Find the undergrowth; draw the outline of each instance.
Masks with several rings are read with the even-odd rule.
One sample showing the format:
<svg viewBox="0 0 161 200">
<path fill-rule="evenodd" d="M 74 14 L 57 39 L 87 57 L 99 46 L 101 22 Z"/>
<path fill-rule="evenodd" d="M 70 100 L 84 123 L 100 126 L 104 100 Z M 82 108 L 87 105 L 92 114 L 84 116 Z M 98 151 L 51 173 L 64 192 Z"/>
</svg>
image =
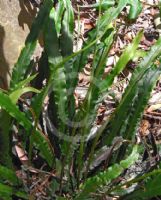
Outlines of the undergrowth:
<svg viewBox="0 0 161 200">
<path fill-rule="evenodd" d="M 20 199 L 34 199 L 34 194 L 29 192 L 29 185 L 16 176 L 15 159 L 19 159 L 15 153 L 15 147 L 19 146 L 25 153 L 28 159 L 26 163 L 21 163 L 22 170 L 27 170 L 28 179 L 30 179 L 30 173 L 37 169 L 39 173 L 44 165 L 43 173 L 50 174 L 48 189 L 46 193 L 50 199 L 73 199 L 77 200 L 100 199 L 109 196 L 124 199 L 147 199 L 161 195 L 160 175 L 161 177 L 160 160 L 156 162 L 155 166 L 151 166 L 146 170 L 137 174 L 129 180 L 126 172 L 143 156 L 144 146 L 136 141 L 135 136 L 144 110 L 147 104 L 150 94 L 160 75 L 161 69 L 160 63 L 161 47 L 161 39 L 160 37 L 144 57 L 140 58 L 140 62 L 134 71 L 126 89 L 113 114 L 92 134 L 92 129 L 97 116 L 97 111 L 100 104 L 109 92 L 114 80 L 136 56 L 143 32 L 139 32 L 133 40 L 124 50 L 110 73 L 104 79 L 103 77 L 109 52 L 116 37 L 117 31 L 113 22 L 118 18 L 121 12 L 126 6 L 131 6 L 127 17 L 131 20 L 136 19 L 142 8 L 141 1 L 123 0 L 103 0 L 93 6 L 98 9 L 99 17 L 95 28 L 90 31 L 87 38 L 84 42 L 81 50 L 73 52 L 74 16 L 71 0 L 59 0 L 54 9 L 52 0 L 44 0 L 26 40 L 25 45 L 13 70 L 8 91 L 0 90 L 0 104 L 1 108 L 0 119 L 1 142 L 0 147 L 0 196 L 4 199 L 11 199 L 15 196 Z M 91 67 L 90 85 L 84 100 L 77 109 L 75 102 L 74 93 L 78 83 L 78 76 L 87 63 L 90 55 L 94 55 Z M 43 52 L 39 61 L 37 74 L 32 67 L 32 58 L 40 32 L 42 32 L 44 44 Z M 30 93 L 29 97 L 26 93 Z"/>
</svg>

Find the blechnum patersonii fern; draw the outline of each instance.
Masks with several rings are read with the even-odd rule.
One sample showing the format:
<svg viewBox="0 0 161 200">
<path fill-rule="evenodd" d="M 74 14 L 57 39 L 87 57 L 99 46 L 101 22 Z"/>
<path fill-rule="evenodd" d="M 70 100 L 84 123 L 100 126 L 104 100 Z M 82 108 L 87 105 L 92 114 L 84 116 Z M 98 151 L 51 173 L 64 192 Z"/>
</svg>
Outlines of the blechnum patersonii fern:
<svg viewBox="0 0 161 200">
<path fill-rule="evenodd" d="M 135 144 L 135 135 L 144 110 L 150 96 L 150 94 L 160 75 L 161 69 L 160 64 L 156 64 L 156 60 L 160 62 L 161 46 L 161 37 L 157 41 L 142 59 L 138 66 L 134 71 L 126 89 L 121 99 L 112 115 L 92 135 L 92 131 L 97 115 L 97 111 L 100 104 L 104 97 L 109 91 L 115 79 L 125 68 L 129 61 L 133 60 L 144 32 L 140 31 L 133 40 L 124 50 L 122 54 L 110 73 L 103 79 L 104 71 L 109 52 L 117 34 L 113 22 L 124 8 L 129 4 L 130 8 L 128 18 L 135 19 L 141 11 L 141 5 L 140 1 L 122 0 L 116 1 L 100 1 L 99 5 L 95 4 L 101 14 L 99 16 L 96 27 L 90 32 L 83 44 L 82 49 L 73 53 L 74 17 L 73 9 L 70 0 L 59 0 L 56 7 L 54 9 L 52 0 L 44 0 L 43 4 L 39 11 L 26 40 L 25 45 L 14 68 L 10 84 L 8 91 L 0 90 L 0 107 L 1 105 L 0 122 L 1 139 L 0 146 L 0 197 L 11 200 L 13 195 L 23 199 L 31 199 L 33 196 L 22 182 L 17 177 L 14 170 L 14 155 L 11 149 L 17 149 L 18 143 L 13 143 L 13 139 L 18 138 L 19 140 L 20 149 L 25 152 L 27 158 L 25 163 L 20 159 L 23 168 L 29 172 L 38 170 L 46 174 L 50 174 L 49 187 L 48 193 L 51 199 L 74 199 L 78 200 L 95 199 L 100 199 L 109 196 L 119 196 L 120 199 L 146 199 L 161 194 L 160 186 L 155 190 L 155 183 L 160 185 L 159 179 L 160 175 L 160 161 L 156 164 L 155 169 L 149 168 L 147 172 L 139 173 L 131 180 L 120 181 L 120 178 L 126 176 L 126 170 L 133 166 L 138 159 L 142 156 L 143 150 L 141 144 Z M 90 84 L 85 98 L 78 108 L 76 108 L 74 93 L 78 83 L 78 76 L 88 61 L 89 55 L 93 55 L 93 60 L 91 66 L 91 71 Z M 43 35 L 44 47 L 38 66 L 39 69 L 36 76 L 32 69 L 28 70 L 36 45 L 40 31 Z M 32 93 L 28 99 L 24 94 L 28 92 Z M 39 170 L 43 166 L 40 162 L 45 164 L 44 170 Z M 144 187 L 148 195 L 142 192 Z M 37 80 L 39 87 L 36 87 Z M 16 187 L 21 188 L 17 191 Z M 33 161 L 37 158 L 37 162 Z"/>
</svg>

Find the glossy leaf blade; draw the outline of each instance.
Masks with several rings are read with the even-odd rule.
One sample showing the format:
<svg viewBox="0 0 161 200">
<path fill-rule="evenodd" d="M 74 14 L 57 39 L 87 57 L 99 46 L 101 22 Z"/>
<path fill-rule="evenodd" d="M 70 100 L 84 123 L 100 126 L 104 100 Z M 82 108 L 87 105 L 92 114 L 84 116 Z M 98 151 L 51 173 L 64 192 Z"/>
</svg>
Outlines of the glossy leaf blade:
<svg viewBox="0 0 161 200">
<path fill-rule="evenodd" d="M 130 19 L 136 19 L 141 12 L 142 10 L 142 2 L 141 4 L 140 0 L 134 0 L 136 1 L 130 0 L 128 0 L 128 4 L 130 5 L 130 9 L 128 17 Z"/>
<path fill-rule="evenodd" d="M 143 184 L 143 187 L 139 187 L 135 190 L 132 192 L 126 195 L 121 197 L 121 199 L 128 200 L 136 200 L 134 199 L 143 200 L 147 200 L 161 195 L 161 186 L 160 182 L 161 178 L 161 174 L 157 174 L 159 175 L 155 175 L 145 180 L 145 184 Z"/>
<path fill-rule="evenodd" d="M 13 196 L 14 195 L 21 198 L 26 199 L 28 199 L 28 196 L 25 192 L 17 191 L 17 189 L 4 184 L 0 183 L 0 197 L 4 199 L 8 199 L 8 198 Z"/>
<path fill-rule="evenodd" d="M 45 37 L 45 49 L 47 53 L 48 57 L 49 64 L 50 66 L 51 74 L 49 83 L 51 87 L 54 94 L 55 102 L 55 103 L 57 107 L 57 114 L 59 121 L 59 127 L 63 132 L 66 125 L 67 117 L 67 95 L 66 82 L 66 78 L 64 70 L 64 66 L 63 64 L 60 68 L 56 68 L 56 65 L 62 61 L 62 57 L 59 50 L 60 50 L 59 45 L 59 40 L 58 40 L 55 26 L 54 15 L 55 10 L 52 10 L 48 19 L 47 19 L 44 33 Z"/>
<path fill-rule="evenodd" d="M 40 93 L 40 91 L 32 87 L 26 87 L 22 88 L 15 90 L 12 92 L 11 93 L 9 96 L 12 101 L 12 102 L 16 104 L 16 103 L 20 97 L 22 95 L 29 92 Z"/>
<path fill-rule="evenodd" d="M 46 17 L 49 13 L 52 7 L 52 0 L 45 0 L 42 7 L 40 9 L 40 13 L 39 11 L 38 15 L 33 23 L 29 34 L 27 38 L 25 43 L 25 47 L 22 50 L 17 62 L 14 67 L 13 69 L 11 82 L 10 85 L 13 90 L 19 82 L 19 81 L 23 80 L 25 74 L 28 66 L 29 66 L 31 57 L 34 51 L 36 46 L 36 42 L 38 38 L 40 32 L 44 24 Z"/>
<path fill-rule="evenodd" d="M 73 41 L 74 23 L 74 17 L 73 8 L 70 0 L 66 0 L 68 1 L 63 1 L 65 10 L 64 13 L 62 20 L 62 26 L 61 30 L 60 43 L 61 53 L 62 57 L 66 57 L 71 55 L 73 52 Z M 74 89 L 74 87 L 72 87 L 72 79 L 76 77 L 72 77 L 72 73 L 74 72 L 73 67 L 73 59 L 70 60 L 64 64 L 64 69 L 66 77 L 66 85 L 68 96 L 67 100 L 68 102 L 68 106 L 69 120 L 71 120 L 73 115 L 74 115 L 75 109 Z"/>
<path fill-rule="evenodd" d="M 116 66 L 114 66 L 114 68 L 106 78 L 106 79 L 101 82 L 99 88 L 100 86 L 100 92 L 102 93 L 106 91 L 109 87 L 110 86 L 112 85 L 114 79 L 126 66 L 129 61 L 132 60 L 135 55 L 135 53 L 137 49 L 143 35 L 143 33 L 141 30 L 134 39 L 132 43 L 133 44 L 131 44 L 126 48 L 116 64 Z"/>
<path fill-rule="evenodd" d="M 141 106 L 140 108 L 142 107 L 142 111 L 140 110 L 139 113 L 134 113 L 136 114 L 136 118 L 135 125 L 137 123 L 142 112 L 144 107 L 146 106 L 147 100 L 148 97 L 151 90 L 151 87 L 154 83 L 154 79 L 148 78 L 151 80 L 146 87 L 148 88 L 149 86 L 149 90 L 144 89 L 139 85 L 146 82 L 146 74 L 148 75 L 150 72 L 151 76 L 154 72 L 156 80 L 157 80 L 157 78 L 160 74 L 160 66 L 158 69 L 155 67 L 151 69 L 151 65 L 155 60 L 161 53 L 161 45 L 160 47 L 161 41 L 161 37 L 151 49 L 150 51 L 144 59 L 136 69 L 133 74 L 129 84 L 125 91 L 125 92 L 121 101 L 119 105 L 111 118 L 110 122 L 109 123 L 109 135 L 107 136 L 106 143 L 104 139 L 105 144 L 110 144 L 112 141 L 113 137 L 121 135 L 124 133 L 124 135 L 129 135 L 125 130 L 128 130 L 128 128 L 131 123 L 130 119 L 130 115 L 137 109 L 137 106 Z M 141 98 L 145 99 L 143 101 L 142 103 L 139 99 Z M 143 96 L 138 96 L 138 95 L 141 91 L 142 95 Z M 134 132 L 130 132 L 131 136 L 128 137 L 132 137 L 133 133 Z M 135 119 L 135 116 L 131 116 L 131 118 Z M 141 105 L 138 105 L 140 101 Z M 114 125 L 117 124 L 117 126 Z"/>
<path fill-rule="evenodd" d="M 27 132 L 27 135 L 33 129 L 33 125 L 32 124 L 26 117 L 24 113 L 20 112 L 16 105 L 15 105 L 7 95 L 1 92 L 0 93 L 0 106 L 14 118 L 24 127 Z M 44 156 L 44 157 L 50 166 L 54 165 L 53 164 L 53 160 L 54 160 L 53 156 L 53 152 L 49 144 L 49 143 L 43 135 L 37 130 L 35 134 L 37 135 L 32 134 L 34 135 L 31 136 L 35 139 L 34 141 L 39 148 L 40 146 L 40 149 L 39 149 Z"/>
<path fill-rule="evenodd" d="M 103 172 L 100 173 L 93 177 L 86 180 L 82 187 L 82 191 L 81 192 L 75 199 L 76 200 L 80 200 L 85 199 L 92 193 L 96 192 L 97 189 L 101 186 L 107 185 L 108 184 L 114 179 L 118 177 L 123 171 L 125 169 L 132 165 L 138 158 L 139 156 L 138 150 L 138 146 L 134 146 L 133 150 L 131 154 L 127 159 L 120 162 L 120 164 L 115 164 Z"/>
<path fill-rule="evenodd" d="M 13 184 L 14 185 L 18 185 L 19 183 L 19 181 L 14 171 L 10 169 L 8 169 L 8 168 L 1 165 L 0 166 L 0 179 L 2 180 L 6 180 Z"/>
</svg>

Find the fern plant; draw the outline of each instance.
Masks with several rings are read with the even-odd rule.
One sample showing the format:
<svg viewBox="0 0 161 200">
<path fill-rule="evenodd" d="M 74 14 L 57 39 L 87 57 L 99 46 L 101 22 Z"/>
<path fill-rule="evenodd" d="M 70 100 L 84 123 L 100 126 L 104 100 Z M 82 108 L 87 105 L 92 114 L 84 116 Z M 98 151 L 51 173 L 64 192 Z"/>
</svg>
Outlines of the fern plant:
<svg viewBox="0 0 161 200">
<path fill-rule="evenodd" d="M 150 190 L 150 187 L 154 187 L 154 183 L 158 183 L 159 179 L 155 176 L 160 170 L 155 170 L 144 175 L 140 174 L 131 181 L 127 181 L 124 183 L 118 181 L 119 177 L 124 175 L 126 170 L 137 161 L 142 152 L 141 145 L 135 144 L 135 134 L 151 92 L 160 75 L 161 69 L 160 65 L 156 64 L 156 60 L 160 61 L 161 47 L 161 37 L 151 49 L 142 60 L 134 71 L 131 79 L 117 107 L 108 120 L 105 121 L 97 131 L 92 135 L 91 131 L 97 116 L 97 111 L 101 101 L 108 92 L 113 84 L 114 80 L 126 66 L 128 62 L 134 58 L 138 48 L 143 32 L 141 31 L 137 34 L 132 43 L 127 46 L 110 73 L 103 79 L 104 70 L 110 49 L 115 39 L 116 32 L 113 22 L 119 15 L 122 10 L 128 5 L 130 6 L 129 19 L 135 19 L 141 11 L 141 1 L 121 0 L 116 2 L 112 1 L 100 1 L 98 8 L 100 13 L 96 27 L 89 34 L 87 39 L 84 43 L 82 49 L 73 53 L 74 14 L 70 0 L 59 0 L 55 9 L 52 0 L 45 0 L 33 24 L 22 51 L 13 71 L 9 91 L 0 91 L 1 120 L 0 167 L 1 174 L 0 185 L 0 196 L 5 199 L 11 199 L 13 195 L 26 199 L 32 198 L 15 174 L 14 169 L 12 147 L 12 133 L 16 131 L 18 136 L 21 138 L 22 148 L 27 152 L 28 158 L 27 168 L 32 167 L 36 168 L 36 164 L 33 160 L 35 154 L 42 161 L 47 165 L 45 172 L 56 171 L 55 178 L 51 180 L 51 198 L 64 199 L 98 199 L 105 195 L 111 196 L 120 195 L 120 198 L 127 199 L 136 197 L 146 199 L 148 195 L 142 195 L 140 185 L 144 184 L 148 193 L 152 197 L 160 194 L 159 190 Z M 78 76 L 88 61 L 90 54 L 94 55 L 91 67 L 90 85 L 85 98 L 78 108 L 76 108 L 74 96 L 74 91 L 78 84 Z M 30 68 L 31 57 L 34 52 L 40 31 L 42 31 L 44 39 L 44 49 L 41 57 L 39 61 L 38 74 L 34 75 L 34 70 Z M 130 186 L 135 184 L 136 186 L 130 191 L 122 188 L 125 185 Z M 33 93 L 28 104 L 27 98 L 24 94 L 28 92 Z M 109 6 L 106 6 L 102 14 L 101 10 L 105 3 Z M 48 100 L 48 104 L 45 108 L 44 102 Z M 14 190 L 17 187 L 22 188 L 18 191 Z M 145 181 L 142 177 L 146 177 Z"/>
</svg>

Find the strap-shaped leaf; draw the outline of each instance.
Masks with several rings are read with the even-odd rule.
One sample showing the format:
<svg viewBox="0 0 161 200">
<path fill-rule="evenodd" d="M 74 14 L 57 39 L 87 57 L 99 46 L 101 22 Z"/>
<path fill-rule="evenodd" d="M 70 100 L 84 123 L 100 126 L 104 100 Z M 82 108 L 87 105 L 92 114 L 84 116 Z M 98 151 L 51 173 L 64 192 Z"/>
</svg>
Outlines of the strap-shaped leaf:
<svg viewBox="0 0 161 200">
<path fill-rule="evenodd" d="M 64 2 L 65 12 L 64 10 L 64 15 L 62 19 L 62 24 L 60 40 L 61 53 L 63 57 L 71 55 L 73 52 L 73 39 L 74 23 L 74 16 L 73 9 L 71 3 L 71 1 L 69 0 L 65 1 L 62 2 Z"/>
<path fill-rule="evenodd" d="M 96 40 L 101 40 L 103 36 L 105 36 L 108 31 L 111 27 L 110 25 L 113 20 L 115 20 L 126 5 L 127 4 L 127 0 L 120 0 L 117 7 L 115 9 L 114 7 L 107 10 L 99 20 L 97 24 L 96 28 L 89 32 L 87 41 L 84 42 L 83 49 L 82 49 L 78 52 L 72 55 L 75 57 L 74 55 L 78 55 L 75 59 L 73 69 L 74 70 L 73 72 L 77 74 L 77 73 L 81 71 L 87 62 L 88 61 L 88 57 L 94 50 L 94 44 L 98 41 Z M 77 83 L 77 77 L 76 75 L 74 80 L 73 78 L 73 87 L 75 87 Z M 99 29 L 98 27 L 99 25 Z"/>
<path fill-rule="evenodd" d="M 129 61 L 132 60 L 135 55 L 135 53 L 137 49 L 143 34 L 143 33 L 141 30 L 134 39 L 132 43 L 129 45 L 127 47 L 124 51 L 120 57 L 118 61 L 111 72 L 110 73 L 105 79 L 106 80 L 102 80 L 99 85 L 99 91 L 100 89 L 99 93 L 101 94 L 108 90 L 108 89 L 112 84 L 114 80 L 114 79 L 126 66 Z"/>
<path fill-rule="evenodd" d="M 132 192 L 126 195 L 122 195 L 120 199 L 125 200 L 137 200 L 135 199 L 142 200 L 147 200 L 161 195 L 161 186 L 160 182 L 161 178 L 161 174 L 160 173 L 155 175 L 154 175 L 151 177 L 146 178 L 148 179 L 144 179 L 144 185 L 142 181 L 142 185 L 141 187 L 139 186 Z M 123 192 L 126 193 L 126 189 L 124 189 Z M 150 173 L 152 173 L 154 172 L 155 174 L 155 170 Z"/>
<path fill-rule="evenodd" d="M 138 33 L 138 34 L 134 39 L 133 41 L 125 50 L 116 64 L 116 65 L 109 75 L 107 76 L 105 80 L 102 80 L 102 78 L 100 75 L 102 75 L 104 65 L 106 60 L 106 56 L 108 52 L 110 46 L 108 46 L 109 45 L 111 45 L 110 40 L 111 42 L 111 36 L 109 36 L 109 40 L 106 41 L 108 41 L 107 50 L 104 53 L 96 69 L 95 78 L 94 84 L 91 84 L 91 87 L 90 87 L 87 95 L 85 100 L 84 108 L 86 120 L 86 127 L 90 127 L 87 129 L 87 133 L 89 132 L 89 128 L 91 128 L 91 126 L 94 120 L 94 118 L 96 115 L 97 102 L 100 97 L 100 93 L 101 94 L 108 90 L 109 88 L 112 84 L 115 77 L 125 68 L 127 63 L 134 57 L 139 44 L 143 33 L 142 34 L 142 31 Z"/>
<path fill-rule="evenodd" d="M 35 95 L 32 99 L 32 102 L 31 106 L 34 111 L 37 118 L 38 119 L 42 110 L 42 107 L 44 100 L 48 93 L 49 88 L 46 87 L 42 89 L 40 93 Z"/>
<path fill-rule="evenodd" d="M 104 35 L 105 32 L 106 34 L 107 28 L 111 23 L 112 21 L 116 19 L 126 5 L 127 5 L 128 1 L 129 0 L 119 0 L 118 4 L 116 8 L 113 7 L 107 10 L 98 22 L 99 26 L 99 30 L 96 30 L 98 29 L 92 31 L 93 33 L 92 32 L 93 37 L 91 38 L 90 39 L 90 40 L 96 37 L 97 34 L 99 36 Z"/>
<path fill-rule="evenodd" d="M 9 96 L 12 101 L 12 102 L 16 104 L 16 103 L 20 97 L 22 95 L 28 92 L 40 93 L 40 91 L 32 87 L 25 87 L 15 90 L 12 92 L 11 93 Z"/>
<path fill-rule="evenodd" d="M 107 135 L 104 135 L 102 139 L 104 145 L 108 145 L 112 142 L 114 137 L 117 136 L 121 136 L 125 139 L 130 140 L 134 138 L 135 137 L 135 133 L 139 124 L 141 117 L 149 98 L 150 98 L 150 94 L 157 80 L 161 73 L 161 66 L 157 68 L 154 64 L 154 66 L 150 66 L 145 73 L 141 78 L 135 85 L 135 86 L 131 87 L 131 91 L 128 96 L 127 95 L 125 102 L 127 103 L 122 104 L 120 108 L 119 106 L 117 111 L 117 108 L 115 113 L 114 111 L 114 115 L 109 124 L 110 125 L 106 127 L 106 131 L 105 131 Z M 124 158 L 125 152 L 126 154 L 127 145 L 123 144 L 117 154 L 113 160 L 113 162 L 118 161 Z M 119 128 L 116 132 L 116 122 L 119 127 Z M 121 104 L 122 100 L 120 103 Z"/>
<path fill-rule="evenodd" d="M 128 4 L 130 5 L 130 9 L 128 17 L 130 19 L 136 19 L 139 14 L 141 13 L 142 9 L 142 2 L 141 4 L 140 0 L 134 0 L 136 1 L 132 0 L 128 0 Z"/>
<path fill-rule="evenodd" d="M 11 100 L 7 95 L 1 92 L 0 93 L 0 104 L 1 108 L 2 108 L 18 121 L 25 129 L 27 131 L 27 135 L 33 128 L 32 123 L 26 118 L 25 114 L 20 111 L 17 107 Z M 36 132 L 35 131 L 33 135 L 32 133 L 33 140 L 39 148 L 40 151 L 50 166 L 54 165 L 53 164 L 53 160 L 54 160 L 52 148 L 50 147 L 49 143 L 45 137 L 44 137 L 42 133 L 40 133 L 37 129 Z"/>
<path fill-rule="evenodd" d="M 72 54 L 73 52 L 73 41 L 74 23 L 74 17 L 73 8 L 70 0 L 66 0 L 68 1 L 64 1 L 63 0 L 65 9 L 64 14 L 62 20 L 62 25 L 60 39 L 60 43 L 61 53 L 62 57 L 66 57 Z M 74 89 L 72 86 L 72 79 L 76 77 L 72 77 L 73 67 L 73 59 L 72 59 L 67 62 L 66 62 L 64 66 L 66 78 L 66 84 L 68 95 L 68 106 L 69 120 L 71 120 L 75 112 L 75 104 L 74 93 Z"/>
<path fill-rule="evenodd" d="M 96 116 L 97 110 L 97 105 L 98 107 L 97 101 L 99 97 L 99 84 L 101 80 L 102 82 L 102 75 L 104 71 L 105 65 L 110 48 L 113 41 L 113 37 L 114 33 L 113 29 L 110 29 L 108 32 L 109 34 L 106 39 L 107 44 L 104 43 L 103 48 L 98 47 L 93 65 L 94 70 L 93 68 L 94 74 L 92 78 L 91 76 L 91 83 L 83 105 L 82 106 L 80 115 L 82 115 L 86 122 L 85 126 L 87 130 L 86 130 L 88 134 L 90 129 L 93 122 Z M 88 126 L 88 130 L 87 128 Z"/>
<path fill-rule="evenodd" d="M 38 74 L 33 74 L 35 75 L 30 76 L 24 80 L 23 80 L 18 83 L 17 84 L 15 88 L 14 89 L 14 90 L 19 89 L 25 86 L 31 82 L 37 75 Z"/>
<path fill-rule="evenodd" d="M 26 117 L 24 113 L 21 112 L 18 108 L 11 100 L 7 95 L 0 91 L 0 107 L 7 111 L 10 115 L 16 119 L 23 127 L 25 127 L 26 130 L 29 131 L 32 129 L 32 126 L 30 122 Z"/>
<path fill-rule="evenodd" d="M 78 55 L 79 55 L 95 45 L 103 36 L 107 31 L 109 28 L 109 26 L 113 20 L 117 18 L 117 17 L 126 5 L 127 5 L 128 1 L 129 0 L 120 0 L 117 7 L 116 8 L 112 8 L 110 9 L 101 17 L 102 21 L 100 24 L 102 26 L 99 26 L 99 34 L 98 31 L 96 35 L 96 33 L 91 34 L 93 35 L 88 42 L 88 44 L 83 48 L 69 56 L 63 59 L 62 62 L 61 62 L 56 65 L 56 69 L 60 68 L 65 63 Z M 100 36 L 96 37 L 97 34 Z M 83 64 L 82 66 L 84 66 Z M 81 56 L 82 58 L 82 55 Z"/>
<path fill-rule="evenodd" d="M 57 114 L 59 121 L 59 127 L 64 133 L 64 127 L 66 126 L 67 118 L 67 95 L 66 82 L 66 78 L 64 70 L 64 66 L 63 64 L 60 68 L 56 68 L 56 65 L 62 61 L 62 57 L 60 53 L 59 42 L 57 35 L 55 26 L 54 13 L 56 11 L 52 10 L 51 10 L 50 14 L 46 22 L 45 30 L 44 31 L 45 45 L 45 49 L 47 53 L 51 72 L 51 76 L 49 81 L 49 85 L 50 83 L 54 94 L 55 102 L 57 109 Z"/>
<path fill-rule="evenodd" d="M 65 9 L 64 5 L 64 1 L 63 0 L 59 0 L 59 2 L 57 4 L 55 12 L 54 11 L 55 26 L 57 34 L 58 37 L 60 34 L 61 29 L 62 25 L 62 21 L 63 15 Z"/>
<path fill-rule="evenodd" d="M 63 0 L 60 0 L 57 4 L 56 8 L 54 9 L 53 7 L 53 17 L 54 17 L 56 33 L 53 34 L 56 34 L 57 32 L 57 40 L 60 35 L 60 31 L 62 26 L 62 22 L 63 14 L 65 9 Z M 40 94 L 36 95 L 32 98 L 32 107 L 36 115 L 38 119 L 41 111 L 43 103 L 45 98 L 49 91 L 50 87 L 50 82 L 48 87 L 43 88 L 43 89 Z M 49 65 L 45 62 L 48 62 L 48 60 L 46 52 L 45 51 L 42 55 L 40 62 L 41 72 L 41 74 L 44 70 L 46 75 L 46 71 L 49 71 L 48 69 L 46 70 L 46 69 L 48 66 Z M 46 66 L 45 70 L 44 67 L 44 66 Z M 54 108 L 54 112 L 56 112 L 55 110 Z M 54 35 L 53 36 L 54 38 Z M 58 46 L 57 47 L 58 49 Z M 59 55 L 60 57 L 60 54 Z M 60 60 L 61 62 L 61 59 Z"/>
<path fill-rule="evenodd" d="M 129 84 L 127 88 L 119 105 L 114 113 L 108 126 L 108 130 L 110 130 L 106 132 L 107 139 L 103 138 L 103 143 L 110 144 L 112 143 L 113 137 L 121 135 L 125 136 L 126 139 L 126 133 L 129 139 L 133 137 L 134 131 L 140 118 L 141 114 L 143 111 L 145 107 L 151 91 L 154 84 L 160 74 L 160 66 L 159 68 L 155 67 L 150 68 L 152 63 L 161 53 L 161 37 L 151 49 L 150 51 L 134 72 Z M 133 126 L 129 129 L 130 125 Z M 138 112 L 133 112 L 137 110 Z M 133 121 L 135 123 L 130 123 Z M 126 132 L 126 131 L 130 131 L 131 132 Z M 152 77 L 150 76 L 154 76 L 154 78 Z M 133 114 L 135 113 L 135 117 Z M 146 81 L 149 80 L 148 82 Z"/>
<path fill-rule="evenodd" d="M 95 29 L 90 32 L 89 38 L 86 42 L 84 46 L 85 48 L 91 43 L 95 40 L 97 40 L 97 37 L 101 40 L 106 34 L 108 31 L 110 27 L 110 23 L 119 15 L 122 10 L 126 5 L 127 4 L 127 0 L 120 0 L 117 7 L 115 8 L 111 8 L 107 11 L 105 13 L 100 19 L 97 25 L 100 27 Z M 76 73 L 78 73 L 83 67 L 87 61 L 89 59 L 87 59 L 91 52 L 91 51 L 95 50 L 94 49 L 93 45 L 90 49 L 87 48 L 87 50 L 82 52 L 82 54 L 77 57 L 76 56 L 76 61 L 74 64 L 74 68 Z M 83 108 L 79 115 L 78 119 L 83 118 L 79 116 L 83 116 L 84 119 L 84 113 L 82 115 L 82 111 L 84 112 L 84 110 Z M 77 81 L 77 76 L 73 81 L 74 84 L 73 85 L 75 88 Z M 98 96 L 97 94 L 94 100 L 93 99 L 94 104 L 96 103 Z M 83 104 L 87 105 L 87 101 Z M 87 98 L 90 96 L 89 92 Z M 110 46 L 110 41 L 108 45 Z M 99 79 L 98 82 L 100 81 Z M 82 106 L 85 107 L 87 106 Z M 94 95 L 93 96 L 94 98 Z M 88 122 L 87 123 L 88 125 Z"/>
<path fill-rule="evenodd" d="M 99 31 L 99 33 L 95 34 L 97 33 L 93 33 L 91 38 L 90 39 L 90 40 L 86 46 L 80 50 L 65 58 L 55 66 L 56 69 L 61 68 L 64 63 L 68 62 L 68 61 L 77 56 L 88 50 L 96 44 L 102 38 L 109 28 L 110 23 L 111 25 L 112 20 L 116 19 L 116 18 L 127 4 L 127 1 L 129 0 L 123 1 L 125 0 L 120 0 L 118 6 L 115 8 L 111 9 L 103 15 L 101 24 Z M 80 66 L 85 66 L 79 64 L 77 68 L 78 69 L 80 69 Z M 81 55 L 81 60 L 85 60 L 87 58 L 83 59 L 82 58 L 83 56 Z M 100 36 L 96 37 L 97 34 Z"/>
<path fill-rule="evenodd" d="M 42 7 L 41 7 L 39 12 L 36 18 L 33 23 L 29 34 L 27 38 L 25 43 L 25 47 L 22 50 L 17 62 L 14 67 L 13 69 L 11 83 L 10 82 L 11 89 L 15 88 L 19 81 L 23 80 L 25 74 L 28 66 L 30 64 L 30 60 L 32 55 L 34 51 L 36 46 L 36 42 L 38 38 L 40 32 L 45 21 L 46 17 L 49 13 L 53 5 L 53 4 L 52 0 L 45 0 Z"/>
<path fill-rule="evenodd" d="M 1 180 L 6 180 L 13 184 L 14 185 L 18 185 L 19 183 L 19 181 L 14 171 L 10 169 L 8 169 L 8 168 L 1 165 L 0 166 L 0 180 L 3 181 Z"/>
<path fill-rule="evenodd" d="M 149 69 L 138 83 L 138 89 L 133 105 L 131 109 L 131 116 L 129 120 L 129 126 L 127 127 L 127 131 L 123 135 L 124 138 L 131 139 L 132 136 L 135 131 L 138 124 L 140 120 L 142 112 L 143 112 L 145 107 L 147 104 L 149 97 L 150 99 L 150 94 L 153 88 L 161 73 L 161 66 L 157 67 L 154 65 Z"/>
<path fill-rule="evenodd" d="M 126 48 L 116 64 L 116 66 L 114 68 L 106 78 L 106 79 L 101 82 L 99 86 L 100 88 L 100 93 L 102 93 L 106 91 L 107 91 L 107 90 L 112 84 L 114 79 L 126 66 L 128 62 L 134 58 L 136 50 L 137 50 L 139 44 L 142 37 L 143 33 L 141 30 L 134 39 L 132 43 Z"/>
<path fill-rule="evenodd" d="M 12 166 L 11 149 L 10 130 L 11 118 L 7 112 L 3 111 L 2 111 L 0 115 L 0 128 L 1 132 L 0 155 L 0 160 L 2 164 L 10 168 L 14 167 Z M 22 81 L 17 84 L 14 91 L 9 94 L 10 98 L 15 105 L 17 101 L 21 95 L 27 92 L 40 92 L 34 88 L 28 87 L 23 87 L 36 77 L 36 75 L 33 75 Z M 5 152 L 4 150 L 5 148 Z"/>
<path fill-rule="evenodd" d="M 91 178 L 88 178 L 85 182 L 81 188 L 82 190 L 75 199 L 76 200 L 80 200 L 85 199 L 92 193 L 96 192 L 99 187 L 109 184 L 112 180 L 118 177 L 123 171 L 124 170 L 133 164 L 138 158 L 139 156 L 138 147 L 136 144 L 136 147 L 135 145 L 131 154 L 127 159 L 120 162 L 120 164 L 115 164 L 103 172 L 101 172 L 95 176 Z"/>
<path fill-rule="evenodd" d="M 0 183 L 0 197 L 3 199 L 7 200 L 14 195 L 20 198 L 27 199 L 29 198 L 27 194 L 25 192 L 18 190 L 17 192 L 17 188 L 12 187 L 4 184 Z"/>
<path fill-rule="evenodd" d="M 110 27 L 110 23 L 118 16 L 127 3 L 127 1 L 120 0 L 117 7 L 109 9 L 103 16 L 98 23 L 98 28 L 92 31 L 92 33 L 90 39 L 86 42 L 89 43 L 98 38 L 101 40 L 103 40 L 107 39 L 108 43 L 105 51 L 104 54 L 100 60 L 100 62 L 96 68 L 96 75 L 94 84 L 90 84 L 93 86 L 91 87 L 90 87 L 86 97 L 83 105 L 80 110 L 76 115 L 75 119 L 81 121 L 85 122 L 84 127 L 81 131 L 82 136 L 83 135 L 87 135 L 88 134 L 90 129 L 93 122 L 93 120 L 96 114 L 96 104 L 98 100 L 99 94 L 99 84 L 102 79 L 100 81 L 100 76 L 103 70 L 105 59 L 107 55 L 109 48 L 111 44 L 111 41 L 106 38 L 106 36 L 109 36 L 108 31 Z M 82 141 L 81 144 L 80 151 L 78 159 L 79 171 L 80 173 L 80 165 L 83 165 L 82 158 L 84 150 L 84 141 Z M 135 42 L 137 43 L 133 46 L 135 52 L 136 49 L 138 44 L 138 40 L 140 43 L 140 39 L 142 34 L 141 32 Z M 130 59 L 134 56 L 133 52 L 129 58 L 126 53 L 124 57 L 128 59 L 126 60 L 125 61 L 125 65 L 123 65 L 124 68 L 125 66 Z M 81 55 L 81 59 L 85 59 L 84 55 Z M 86 57 L 87 56 L 89 52 L 84 52 Z M 131 47 L 128 53 L 130 52 L 131 54 Z M 121 66 L 122 67 L 122 65 L 118 66 L 120 67 Z M 93 81 L 92 77 L 91 80 Z"/>
</svg>

